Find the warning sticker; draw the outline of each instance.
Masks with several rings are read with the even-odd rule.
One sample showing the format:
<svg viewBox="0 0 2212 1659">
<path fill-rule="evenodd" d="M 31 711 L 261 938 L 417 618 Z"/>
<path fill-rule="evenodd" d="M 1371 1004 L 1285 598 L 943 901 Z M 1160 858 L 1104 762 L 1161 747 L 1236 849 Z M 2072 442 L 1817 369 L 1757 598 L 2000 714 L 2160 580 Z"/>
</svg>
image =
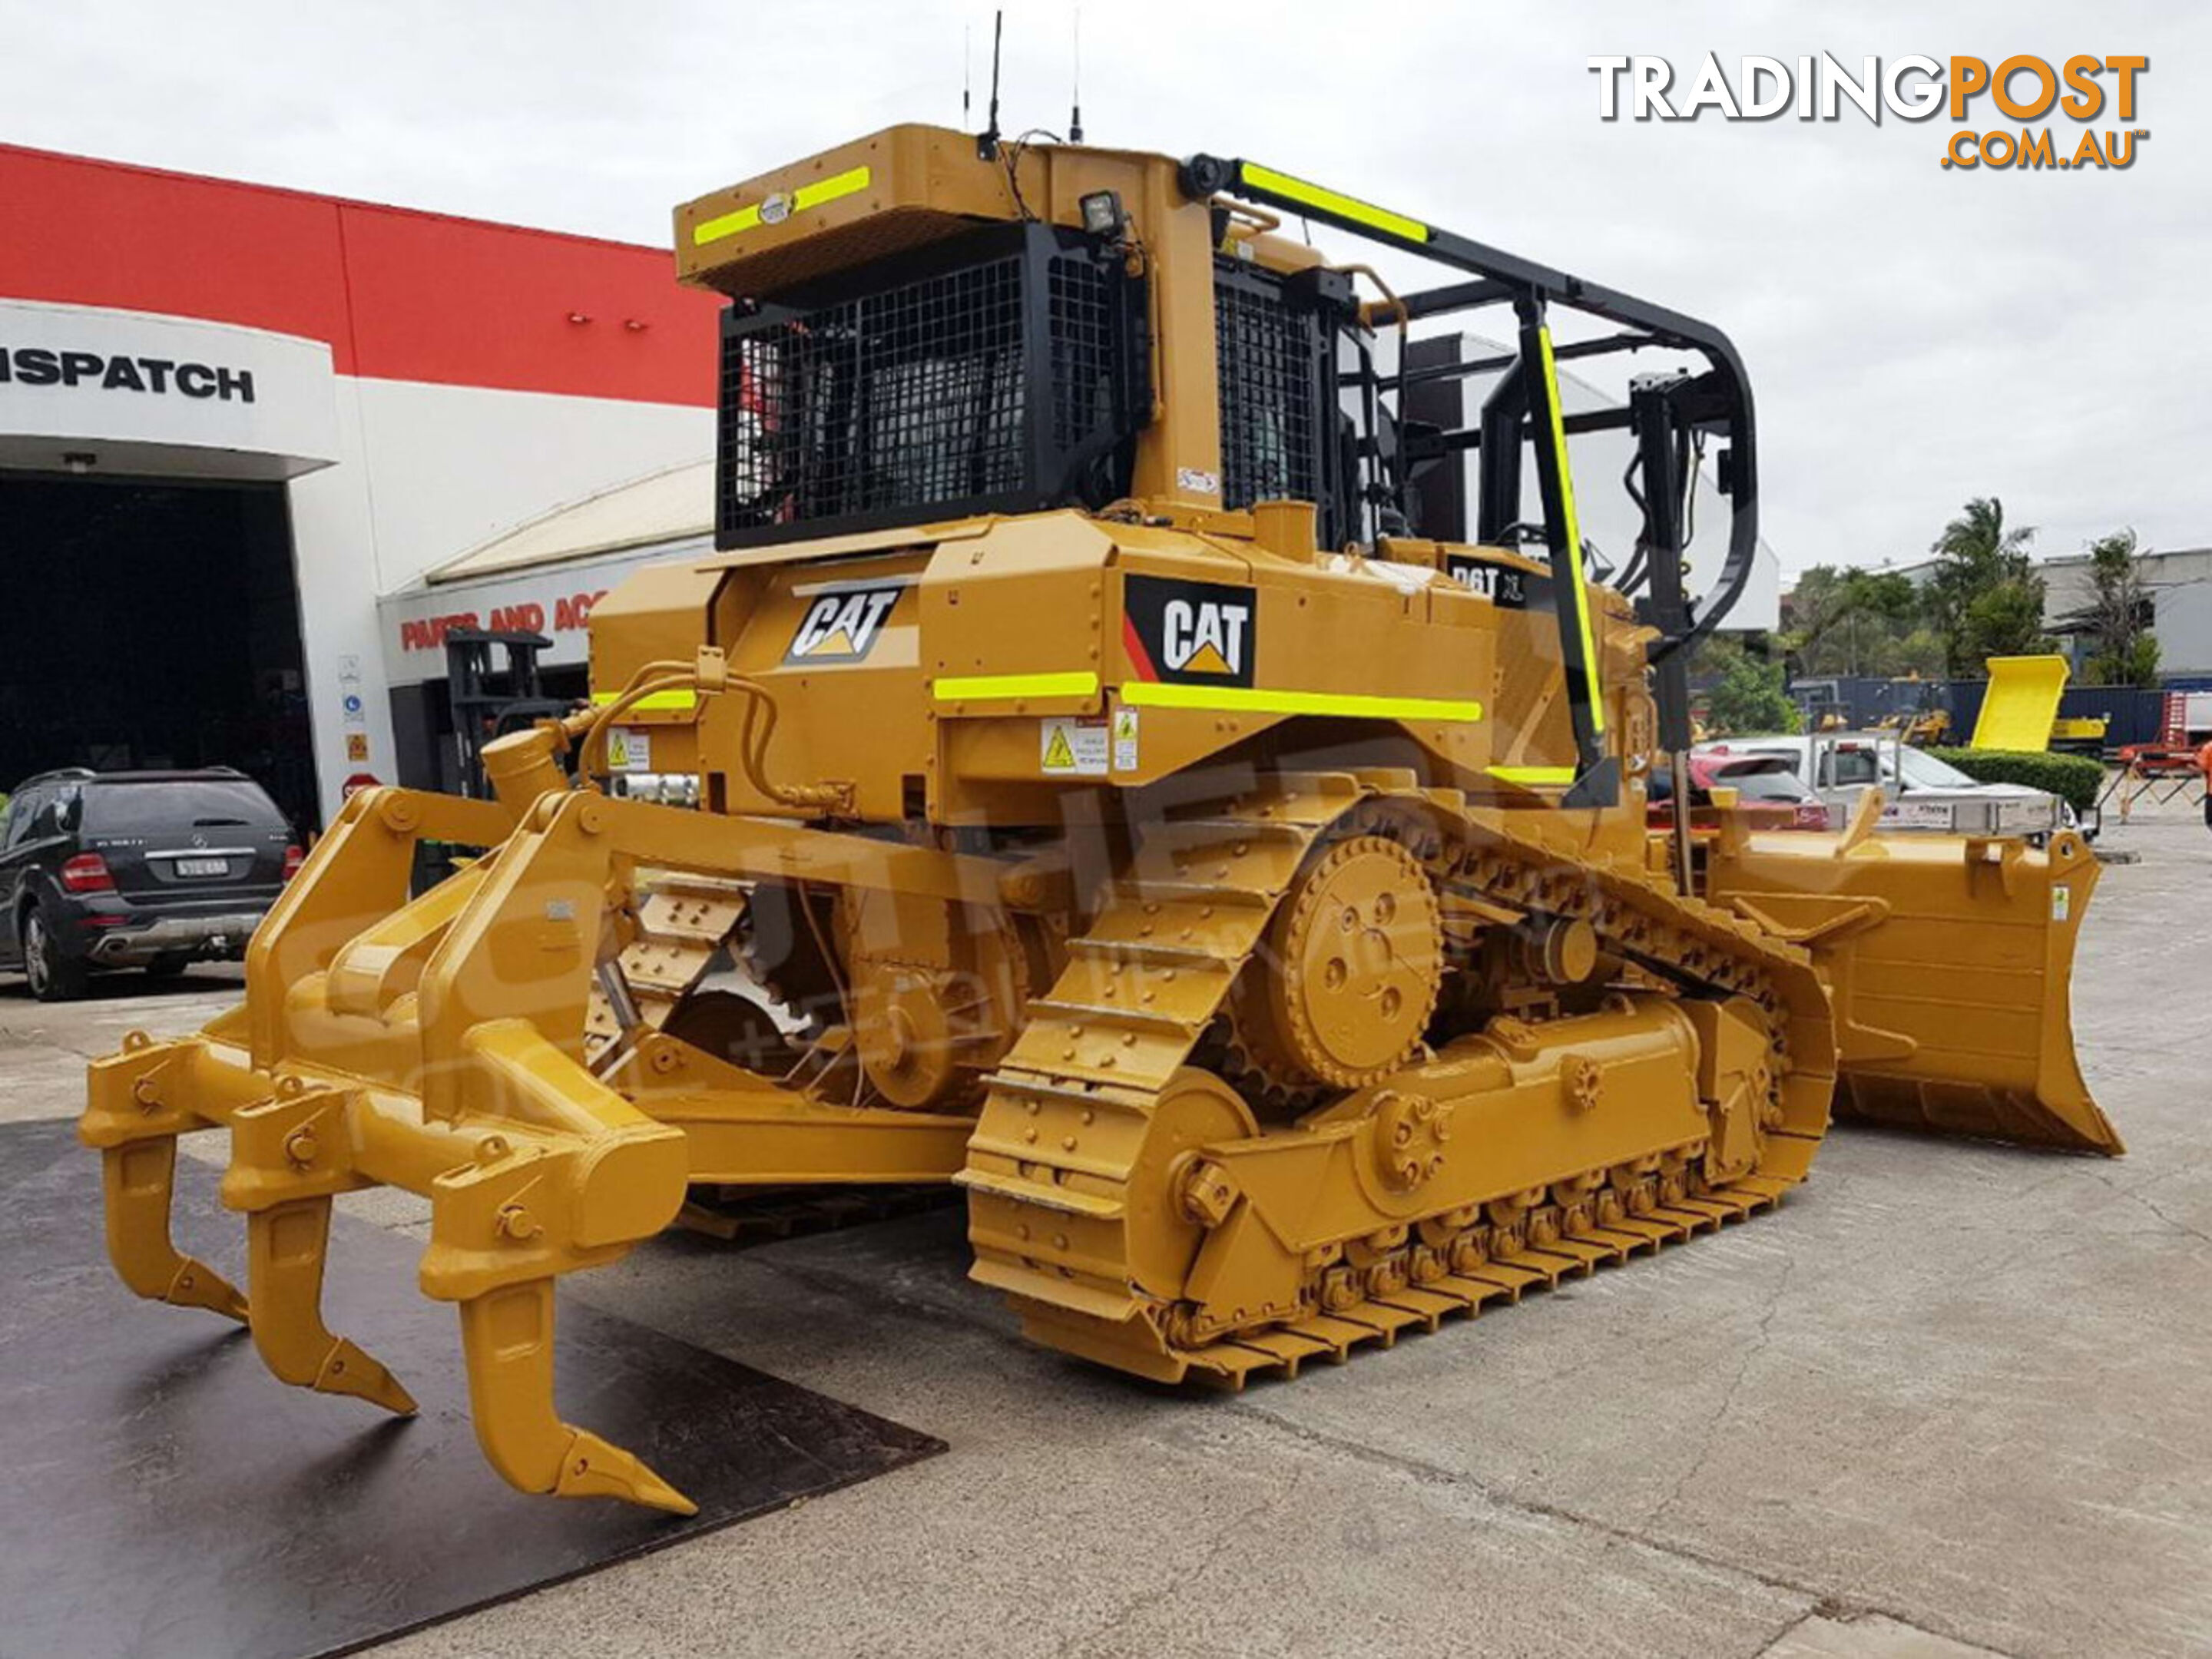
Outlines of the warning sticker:
<svg viewBox="0 0 2212 1659">
<path fill-rule="evenodd" d="M 617 726 L 611 728 L 607 746 L 607 763 L 611 771 L 641 773 L 651 771 L 650 733 L 647 729 Z"/>
<path fill-rule="evenodd" d="M 347 761 L 350 763 L 364 763 L 369 759 L 369 745 L 366 732 L 347 732 L 346 738 Z"/>
<path fill-rule="evenodd" d="M 2051 917 L 2054 922 L 2065 923 L 2070 917 L 2070 888 L 2064 885 L 2054 885 L 2051 890 Z"/>
<path fill-rule="evenodd" d="M 1109 769 L 1109 725 L 1103 717 L 1047 718 L 1040 721 L 1041 769 L 1048 775 L 1092 776 L 1107 775 Z"/>
<path fill-rule="evenodd" d="M 1132 708 L 1124 707 L 1116 709 L 1112 717 L 1112 768 L 1117 773 L 1139 770 L 1139 712 Z"/>
</svg>

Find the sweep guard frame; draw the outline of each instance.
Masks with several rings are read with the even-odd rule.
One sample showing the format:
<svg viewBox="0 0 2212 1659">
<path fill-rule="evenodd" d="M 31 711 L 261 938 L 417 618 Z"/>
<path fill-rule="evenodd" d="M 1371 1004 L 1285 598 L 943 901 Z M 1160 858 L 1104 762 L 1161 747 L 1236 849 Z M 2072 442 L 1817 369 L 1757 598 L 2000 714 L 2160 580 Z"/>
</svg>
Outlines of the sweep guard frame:
<svg viewBox="0 0 2212 1659">
<path fill-rule="evenodd" d="M 1714 325 L 1244 159 L 1197 155 L 1182 164 L 1181 185 L 1194 198 L 1223 196 L 1319 221 L 1355 236 L 1435 261 L 1477 279 L 1407 295 L 1402 302 L 1409 320 L 1510 302 L 1519 323 L 1516 384 L 1535 450 L 1553 580 L 1574 602 L 1559 608 L 1561 653 L 1566 669 L 1579 762 L 1562 805 L 1599 805 L 1618 799 L 1618 767 L 1605 755 L 1603 701 L 1588 619 L 1588 598 L 1565 440 L 1570 433 L 1625 426 L 1664 416 L 1671 428 L 1723 440 L 1719 481 L 1731 504 L 1728 544 L 1719 583 L 1698 615 L 1682 593 L 1676 571 L 1655 582 L 1643 610 L 1660 632 L 1649 659 L 1661 669 L 1705 637 L 1741 597 L 1757 555 L 1758 500 L 1754 413 L 1749 380 L 1732 341 Z M 1557 360 L 1655 348 L 1695 353 L 1708 365 L 1705 374 L 1678 381 L 1662 400 L 1568 417 L 1559 404 Z M 1553 305 L 1611 322 L 1630 331 L 1554 348 L 1547 317 Z M 1679 672 L 1659 674 L 1661 733 L 1687 730 L 1686 680 Z M 1680 556 L 1679 532 L 1668 536 L 1669 512 L 1655 523 L 1648 488 L 1645 542 L 1656 563 Z M 1485 522 L 1497 515 L 1490 493 L 1519 483 L 1518 469 L 1484 457 Z M 1448 434 L 1447 449 L 1480 447 L 1521 423 L 1488 421 L 1486 431 Z"/>
</svg>

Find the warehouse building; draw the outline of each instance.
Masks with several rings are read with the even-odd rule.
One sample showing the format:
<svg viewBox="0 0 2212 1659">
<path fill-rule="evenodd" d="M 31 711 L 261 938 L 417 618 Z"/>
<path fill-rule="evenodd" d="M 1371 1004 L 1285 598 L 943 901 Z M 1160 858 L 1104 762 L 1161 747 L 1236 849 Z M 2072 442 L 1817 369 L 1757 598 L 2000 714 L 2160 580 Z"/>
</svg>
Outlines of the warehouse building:
<svg viewBox="0 0 2212 1659">
<path fill-rule="evenodd" d="M 2181 690 L 2212 687 L 2212 548 L 2146 553 L 2141 559 L 2150 604 L 2143 623 L 2160 641 L 2160 684 Z M 2090 556 L 2083 552 L 2035 562 L 2033 573 L 2045 581 L 2042 625 L 2068 656 L 2076 683 L 2085 680 L 2096 647 L 2093 627 L 2095 594 Z M 1941 561 L 1931 558 L 1880 568 L 1905 576 L 1923 588 L 1934 581 Z"/>
<path fill-rule="evenodd" d="M 2149 600 L 2148 626 L 2159 642 L 2160 682 L 2212 683 L 2212 548 L 2146 553 L 2141 562 Z M 2082 675 L 2097 647 L 2092 626 L 2095 598 L 2091 558 L 2086 553 L 2049 559 L 2036 567 L 2045 583 L 2044 625 L 2058 637 L 2071 658 L 2076 676 Z"/>
<path fill-rule="evenodd" d="M 328 820 L 349 781 L 398 776 L 392 679 L 377 599 L 546 508 L 711 453 L 716 299 L 678 288 L 665 251 L 0 146 L 0 789 L 46 767 L 237 764 L 258 775 L 303 825 Z"/>
</svg>

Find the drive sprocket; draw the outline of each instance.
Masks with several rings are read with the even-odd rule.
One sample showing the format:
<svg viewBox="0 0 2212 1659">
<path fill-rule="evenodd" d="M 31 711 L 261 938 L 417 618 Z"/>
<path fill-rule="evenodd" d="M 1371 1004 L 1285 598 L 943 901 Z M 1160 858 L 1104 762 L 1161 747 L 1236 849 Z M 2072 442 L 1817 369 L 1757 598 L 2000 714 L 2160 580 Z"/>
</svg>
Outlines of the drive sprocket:
<svg viewBox="0 0 2212 1659">
<path fill-rule="evenodd" d="M 1388 1076 L 1415 1055 L 1435 1008 L 1445 971 L 1442 915 L 1430 873 L 1407 848 L 1388 836 L 1369 833 L 1346 836 L 1327 846 L 1299 872 L 1233 990 L 1228 1011 L 1231 1064 L 1248 1093 L 1297 1100 L 1322 1087 L 1358 1088 Z"/>
</svg>

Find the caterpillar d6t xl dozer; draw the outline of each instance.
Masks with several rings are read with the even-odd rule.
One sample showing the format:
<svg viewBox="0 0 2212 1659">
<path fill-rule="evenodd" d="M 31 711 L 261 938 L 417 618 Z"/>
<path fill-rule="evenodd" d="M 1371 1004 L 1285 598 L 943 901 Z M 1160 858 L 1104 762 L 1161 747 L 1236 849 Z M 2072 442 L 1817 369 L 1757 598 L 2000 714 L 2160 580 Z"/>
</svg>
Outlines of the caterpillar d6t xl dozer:
<svg viewBox="0 0 2212 1659">
<path fill-rule="evenodd" d="M 332 1195 L 383 1182 L 429 1198 L 422 1291 L 458 1304 L 476 1423 L 490 1462 L 520 1489 L 687 1508 L 671 1485 L 553 1409 L 554 1285 L 666 1227 L 690 1190 L 951 1181 L 966 1190 L 976 1279 L 1011 1297 L 1036 1340 L 1155 1380 L 1288 1371 L 1765 1208 L 1805 1174 L 1836 1103 L 1965 1131 L 2115 1151 L 2073 1063 L 2065 1003 L 2071 953 L 2097 867 L 2072 834 L 2036 853 L 2015 841 L 1818 835 L 1646 834 L 1646 783 L 1688 744 L 1685 665 L 1752 568 L 1758 483 L 1751 394 L 1735 350 L 1713 327 L 1249 161 L 1034 145 L 901 126 L 710 196 L 677 214 L 680 275 L 723 295 L 717 555 L 641 569 L 594 611 L 592 707 L 489 745 L 494 802 L 379 788 L 353 797 L 252 943 L 245 1004 L 185 1041 L 134 1039 L 92 1068 L 83 1137 L 103 1152 L 111 1255 L 134 1291 L 244 1320 L 279 1378 L 406 1412 L 409 1395 L 318 1311 Z M 210 1124 L 230 1130 L 224 1199 L 247 1218 L 244 1294 L 169 1242 L 175 1137 Z M 1631 440 L 1637 543 L 1607 586 L 1588 574 L 1570 452 L 1600 432 Z M 1705 454 L 1727 501 L 1719 581 L 1700 602 L 1684 593 L 1685 507 Z M 1443 270 L 1402 294 L 1279 231 L 1285 214 Z M 1500 319 L 1497 356 L 1417 368 L 1402 343 L 1413 325 L 1482 307 Z M 1563 411 L 1559 359 L 1649 353 L 1620 407 Z M 410 898 L 415 845 L 427 836 L 488 849 L 456 875 Z M 1415 421 L 1418 387 L 1486 376 L 1477 420 Z M 1439 516 L 1455 477 L 1474 504 L 1471 538 Z"/>
</svg>

